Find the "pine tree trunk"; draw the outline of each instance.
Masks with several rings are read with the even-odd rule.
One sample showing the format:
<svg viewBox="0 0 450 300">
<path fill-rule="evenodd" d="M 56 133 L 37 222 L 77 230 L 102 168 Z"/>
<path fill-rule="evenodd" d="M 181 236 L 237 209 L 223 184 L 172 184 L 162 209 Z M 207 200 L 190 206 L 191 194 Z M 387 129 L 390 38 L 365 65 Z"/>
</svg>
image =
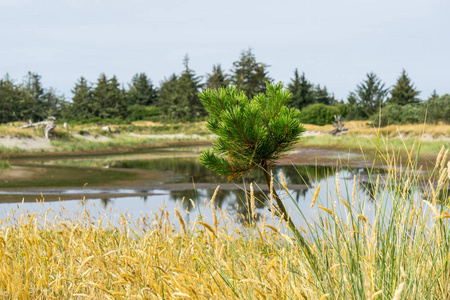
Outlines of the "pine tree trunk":
<svg viewBox="0 0 450 300">
<path fill-rule="evenodd" d="M 272 185 L 272 189 L 270 192 L 275 200 L 276 204 L 277 213 L 279 217 L 284 219 L 288 225 L 294 235 L 296 240 L 300 243 L 305 250 L 307 255 L 308 259 L 315 259 L 311 251 L 309 246 L 301 234 L 298 229 L 292 221 L 285 206 L 283 202 L 276 192 L 274 187 Z M 270 167 L 264 165 L 262 167 L 266 183 L 270 190 L 271 186 L 271 182 Z"/>
</svg>

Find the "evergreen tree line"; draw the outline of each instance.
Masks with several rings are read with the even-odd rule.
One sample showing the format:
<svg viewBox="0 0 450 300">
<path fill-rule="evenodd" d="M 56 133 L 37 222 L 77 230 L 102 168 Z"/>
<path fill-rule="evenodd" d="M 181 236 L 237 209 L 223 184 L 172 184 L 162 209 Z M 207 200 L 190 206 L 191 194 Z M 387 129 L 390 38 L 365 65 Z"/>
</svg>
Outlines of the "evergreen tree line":
<svg viewBox="0 0 450 300">
<path fill-rule="evenodd" d="M 266 90 L 266 82 L 274 82 L 268 72 L 268 65 L 257 61 L 255 56 L 250 49 L 241 52 L 239 59 L 235 61 L 229 74 L 223 70 L 220 64 L 214 65 L 211 72 L 204 77 L 198 75 L 189 66 L 189 57 L 185 57 L 183 62 L 184 68 L 180 74 L 173 74 L 165 78 L 157 88 L 144 72 L 134 75 L 127 87 L 121 86 L 116 76 L 109 78 L 102 73 L 94 85 L 81 76 L 73 88 L 71 101 L 67 101 L 53 89 L 43 89 L 40 75 L 29 72 L 24 81 L 18 84 L 7 75 L 0 81 L 0 122 L 29 121 L 39 121 L 51 116 L 61 119 L 82 122 L 98 121 L 108 119 L 120 121 L 151 120 L 180 120 L 184 121 L 201 120 L 206 117 L 206 112 L 198 97 L 199 92 L 205 89 L 214 89 L 233 85 L 246 92 L 249 98 Z M 377 75 L 371 72 L 349 95 L 346 102 L 336 99 L 326 88 L 312 83 L 295 68 L 294 75 L 286 87 L 293 96 L 289 105 L 300 109 L 302 113 L 300 117 L 302 122 L 321 125 L 331 123 L 335 115 L 340 115 L 348 120 L 372 120 L 374 124 L 415 123 L 425 122 L 425 116 L 429 122 L 450 122 L 450 95 L 439 96 L 435 92 L 425 101 L 419 99 L 420 92 L 414 85 L 404 69 L 392 88 L 388 88 Z"/>
</svg>

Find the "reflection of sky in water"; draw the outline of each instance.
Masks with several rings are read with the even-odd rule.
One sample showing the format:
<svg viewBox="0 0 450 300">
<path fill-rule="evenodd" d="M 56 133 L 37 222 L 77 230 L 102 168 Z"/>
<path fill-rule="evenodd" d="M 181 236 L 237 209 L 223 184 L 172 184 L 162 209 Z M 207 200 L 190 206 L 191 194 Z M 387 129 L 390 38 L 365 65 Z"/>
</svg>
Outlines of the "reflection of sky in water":
<svg viewBox="0 0 450 300">
<path fill-rule="evenodd" d="M 86 199 L 86 208 L 94 222 L 104 215 L 104 222 L 110 221 L 113 225 L 118 225 L 122 214 L 126 214 L 135 220 L 140 216 L 148 216 L 153 219 L 153 213 L 157 213 L 162 206 L 171 214 L 177 206 L 186 221 L 195 221 L 200 213 L 208 220 L 212 220 L 212 213 L 210 208 L 203 209 L 205 199 L 209 202 L 214 193 L 216 186 L 225 182 L 224 177 L 216 174 L 199 163 L 198 157 L 167 157 L 155 159 L 144 159 L 140 157 L 133 159 L 121 157 L 115 158 L 84 160 L 81 165 L 97 164 L 102 167 L 105 162 L 110 168 L 137 169 L 152 171 L 164 171 L 172 174 L 166 182 L 171 184 L 188 183 L 211 183 L 211 188 L 186 189 L 138 188 L 109 188 L 79 189 L 71 188 L 63 190 L 57 189 L 45 191 L 46 195 L 52 194 L 57 195 L 84 194 L 94 198 L 96 194 L 106 193 L 113 194 L 127 194 L 127 197 Z M 304 227 L 312 220 L 318 220 L 318 213 L 327 216 L 326 211 L 317 207 L 331 208 L 335 204 L 342 220 L 346 219 L 348 211 L 336 195 L 335 168 L 319 166 L 277 166 L 272 169 L 276 181 L 282 182 L 278 173 L 282 173 L 288 185 L 295 189 L 289 189 L 289 196 L 279 189 L 279 194 L 284 200 L 296 224 Z M 352 170 L 343 169 L 339 171 L 339 183 L 343 198 L 347 203 L 352 204 L 353 176 L 357 175 L 355 207 L 372 220 L 375 204 L 370 196 L 374 194 L 376 174 L 370 181 L 367 171 L 361 168 L 356 168 Z M 61 219 L 77 219 L 83 211 L 82 203 L 79 199 L 69 201 L 37 203 L 36 202 L 7 204 L 0 204 L 0 219 L 12 214 L 11 209 L 18 209 L 30 213 L 43 213 L 49 209 L 52 210 L 47 219 L 57 216 Z M 249 218 L 248 204 L 249 194 L 237 187 L 233 189 L 220 189 L 213 204 L 234 218 L 234 222 L 241 222 Z M 255 197 L 262 201 L 268 198 L 268 191 L 261 171 L 255 170 L 245 177 L 232 183 L 249 185 L 250 182 L 254 182 Z M 265 214 L 270 217 L 270 212 L 264 204 L 256 201 L 257 213 L 261 218 Z M 24 191 L 0 191 L 0 194 L 40 194 L 39 189 Z M 321 187 L 315 207 L 310 207 L 315 190 L 320 183 Z M 391 208 L 391 201 L 384 201 L 388 212 Z M 128 194 L 148 193 L 147 196 L 128 196 Z M 420 199 L 419 191 L 413 191 L 414 199 Z M 389 194 L 385 193 L 377 197 L 389 198 Z M 178 227 L 178 221 L 172 217 L 171 221 Z M 379 187 L 379 193 L 383 192 L 383 183 Z M 197 203 L 195 209 L 189 199 Z M 58 164 L 64 165 L 64 161 L 58 161 Z M 71 165 L 73 160 L 67 160 Z M 258 185 L 264 190 L 259 190 Z"/>
<path fill-rule="evenodd" d="M 140 216 L 148 216 L 152 218 L 154 213 L 159 213 L 159 208 L 164 207 L 171 214 L 177 206 L 185 221 L 194 221 L 200 213 L 208 220 L 212 220 L 212 213 L 209 207 L 204 208 L 205 199 L 209 202 L 214 192 L 215 189 L 179 190 L 149 190 L 153 194 L 145 197 L 136 196 L 106 199 L 94 199 L 86 200 L 86 208 L 94 222 L 102 216 L 105 216 L 103 224 L 109 220 L 114 225 L 118 226 L 122 214 L 130 216 L 135 220 Z M 307 220 L 317 220 L 318 211 L 326 216 L 326 212 L 318 208 L 318 206 L 329 207 L 336 205 L 342 216 L 346 216 L 347 212 L 341 202 L 336 199 L 335 174 L 329 174 L 329 176 L 318 180 L 310 189 L 298 190 L 289 190 L 290 198 L 280 189 L 279 194 L 285 201 L 288 208 L 292 213 L 293 220 L 300 226 L 306 226 L 304 219 L 300 217 L 299 211 L 306 216 Z M 72 219 L 79 218 L 83 211 L 82 202 L 78 200 L 67 201 L 38 203 L 34 202 L 26 203 L 0 204 L 0 217 L 5 218 L 9 213 L 11 217 L 11 210 L 22 210 L 28 213 L 42 213 L 51 208 L 52 212 L 48 215 L 47 219 L 51 220 L 53 216 L 57 216 L 61 219 L 65 218 Z M 241 190 L 219 190 L 214 205 L 235 218 L 235 222 L 241 222 L 243 218 L 248 219 L 248 208 L 246 193 Z M 356 184 L 356 207 L 360 207 L 368 217 L 373 217 L 370 212 L 375 210 L 374 202 L 370 200 L 368 190 L 361 184 Z M 342 196 L 348 203 L 352 203 L 353 175 L 350 171 L 343 170 L 338 173 Z M 270 212 L 262 203 L 256 202 L 258 216 L 266 214 L 270 219 Z M 313 196 L 318 184 L 322 184 L 314 209 L 310 207 Z M 267 199 L 267 191 L 261 191 L 254 185 L 256 199 Z M 178 228 L 178 221 L 171 215 L 171 220 Z M 189 199 L 193 199 L 196 204 L 194 209 Z M 184 196 L 184 205 L 180 205 Z M 127 193 L 132 190 L 123 190 Z"/>
</svg>

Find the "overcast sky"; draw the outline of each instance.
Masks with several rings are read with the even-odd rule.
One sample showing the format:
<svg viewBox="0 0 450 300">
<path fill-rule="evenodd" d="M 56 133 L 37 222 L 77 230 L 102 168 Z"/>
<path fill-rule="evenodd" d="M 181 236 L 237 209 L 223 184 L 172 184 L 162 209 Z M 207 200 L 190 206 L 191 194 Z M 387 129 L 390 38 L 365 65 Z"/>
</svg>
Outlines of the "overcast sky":
<svg viewBox="0 0 450 300">
<path fill-rule="evenodd" d="M 367 1 L 363 0 L 345 1 L 320 0 L 302 1 L 251 1 L 239 0 L 215 1 L 211 0 L 179 1 L 171 0 L 149 1 L 94 1 L 0 0 L 0 77 L 8 73 L 20 83 L 28 71 L 40 73 L 45 87 L 54 87 L 68 98 L 72 96 L 71 90 L 79 77 L 83 76 L 94 83 L 101 72 L 109 76 L 116 75 L 121 83 L 127 84 L 135 73 L 146 72 L 156 85 L 171 74 L 182 72 L 182 58 L 188 53 L 191 67 L 199 76 L 209 73 L 213 64 L 221 63 L 223 68 L 228 71 L 243 49 L 252 48 L 257 60 L 270 65 L 269 75 L 277 81 L 289 82 L 295 68 L 305 73 L 307 79 L 316 84 L 324 85 L 340 99 L 345 99 L 368 72 L 375 72 L 387 85 L 392 87 L 404 67 L 420 92 L 422 98 L 427 98 L 435 89 L 439 94 L 450 93 L 450 1 L 446 0 L 387 0 Z"/>
</svg>

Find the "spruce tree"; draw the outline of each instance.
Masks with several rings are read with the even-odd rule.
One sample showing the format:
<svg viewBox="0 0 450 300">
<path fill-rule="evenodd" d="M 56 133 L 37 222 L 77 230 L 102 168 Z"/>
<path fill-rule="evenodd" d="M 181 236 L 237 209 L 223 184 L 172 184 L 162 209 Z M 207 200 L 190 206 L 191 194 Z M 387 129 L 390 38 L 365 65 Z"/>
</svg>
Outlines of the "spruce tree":
<svg viewBox="0 0 450 300">
<path fill-rule="evenodd" d="M 15 121 L 19 121 L 24 120 L 23 116 L 23 112 L 25 109 L 24 105 L 23 100 L 20 93 L 20 87 L 14 84 L 14 83 L 7 74 L 4 79 L 0 79 L 0 123 L 5 123 Z"/>
<path fill-rule="evenodd" d="M 145 73 L 134 74 L 127 94 L 128 101 L 128 105 L 140 105 L 147 106 L 154 105 L 156 101 L 157 96 L 157 92 L 150 79 Z"/>
<path fill-rule="evenodd" d="M 354 92 L 351 92 L 348 98 L 348 102 L 355 108 L 359 110 L 362 118 L 366 119 L 378 111 L 385 102 L 388 91 L 389 90 L 384 88 L 385 85 L 377 75 L 372 72 L 366 75 L 367 78 L 361 83 L 357 85 L 357 87 Z"/>
<path fill-rule="evenodd" d="M 165 79 L 161 85 L 160 89 L 158 105 L 169 119 L 180 119 L 191 120 L 196 119 L 205 115 L 205 111 L 198 97 L 198 94 L 203 85 L 201 83 L 201 77 L 197 76 L 193 70 L 189 66 L 189 59 L 187 55 L 183 61 L 185 69 L 180 76 L 173 74 L 169 79 Z"/>
<path fill-rule="evenodd" d="M 194 71 L 189 67 L 189 58 L 187 54 L 183 61 L 185 69 L 181 74 L 177 83 L 178 97 L 178 103 L 183 109 L 183 113 L 178 115 L 178 118 L 197 119 L 205 115 L 205 111 L 203 106 L 200 101 L 198 95 L 199 91 L 202 89 L 203 85 L 201 82 L 201 77 L 196 75 Z"/>
<path fill-rule="evenodd" d="M 28 72 L 26 81 L 25 86 L 25 93 L 24 95 L 27 103 L 27 107 L 24 114 L 34 121 L 41 121 L 47 117 L 45 100 L 44 99 L 44 89 L 41 82 L 41 76 L 36 73 Z"/>
<path fill-rule="evenodd" d="M 125 119 L 127 114 L 126 93 L 123 87 L 121 88 L 118 80 L 115 74 L 108 82 L 108 89 L 107 100 L 109 104 L 109 108 L 107 110 L 110 118 L 116 118 Z"/>
<path fill-rule="evenodd" d="M 246 51 L 242 51 L 241 56 L 239 60 L 234 62 L 233 65 L 231 80 L 232 84 L 236 86 L 238 89 L 242 90 L 251 98 L 260 93 L 265 92 L 266 88 L 266 82 L 271 82 L 272 80 L 268 75 L 267 69 L 268 65 L 256 61 L 256 57 L 252 52 L 250 48 Z"/>
<path fill-rule="evenodd" d="M 126 116 L 126 110 L 125 95 L 124 90 L 120 88 L 120 85 L 116 76 L 114 76 L 110 79 L 107 78 L 105 74 L 101 74 L 97 82 L 97 84 L 93 92 L 93 102 L 92 109 L 94 117 L 109 118 L 122 118 Z"/>
<path fill-rule="evenodd" d="M 177 91 L 178 76 L 174 72 L 169 78 L 165 78 L 160 84 L 160 88 L 159 89 L 157 106 L 158 106 L 167 118 L 172 119 L 176 119 L 176 104 L 178 92 Z"/>
<path fill-rule="evenodd" d="M 386 101 L 390 104 L 395 104 L 403 106 L 409 104 L 416 104 L 421 101 L 416 97 L 421 93 L 417 91 L 407 74 L 405 70 L 403 69 L 402 73 L 398 79 L 396 85 L 392 88 L 391 93 L 391 97 Z"/>
<path fill-rule="evenodd" d="M 328 90 L 327 89 L 325 85 L 323 88 L 319 85 L 317 85 L 314 89 L 314 94 L 313 92 L 314 98 L 314 103 L 319 103 L 327 105 L 333 105 L 333 104 L 338 101 L 335 99 L 333 94 L 329 94 Z"/>
<path fill-rule="evenodd" d="M 296 108 L 301 109 L 315 102 L 315 97 L 314 93 L 313 84 L 307 81 L 303 72 L 300 77 L 297 68 L 294 72 L 294 77 L 288 85 L 287 88 L 292 95 L 293 95 L 289 105 Z"/>
<path fill-rule="evenodd" d="M 94 117 L 98 117 L 105 118 L 109 117 L 107 110 L 110 104 L 108 101 L 108 79 L 103 72 L 99 77 L 93 93 L 92 113 Z"/>
<path fill-rule="evenodd" d="M 228 86 L 230 82 L 229 76 L 223 72 L 223 71 L 220 64 L 216 64 L 218 65 L 213 65 L 212 73 L 208 74 L 207 75 L 206 84 L 206 88 L 213 89 L 223 88 Z"/>
<path fill-rule="evenodd" d="M 93 92 L 92 87 L 83 76 L 76 82 L 74 89 L 72 91 L 73 94 L 71 107 L 70 107 L 68 116 L 66 117 L 73 119 L 88 119 L 94 117 L 92 109 L 93 103 Z"/>
<path fill-rule="evenodd" d="M 265 94 L 261 93 L 250 99 L 244 91 L 238 90 L 235 86 L 214 90 L 210 89 L 203 91 L 200 95 L 200 99 L 209 115 L 206 127 L 217 136 L 213 144 L 213 148 L 202 153 L 200 160 L 207 167 L 220 175 L 227 176 L 229 180 L 238 178 L 253 170 L 261 169 L 268 187 L 272 188 L 271 193 L 275 198 L 277 214 L 286 221 L 298 240 L 303 246 L 307 247 L 302 237 L 289 217 L 288 212 L 283 202 L 276 193 L 271 183 L 271 176 L 270 171 L 276 161 L 290 150 L 299 139 L 301 133 L 305 131 L 304 127 L 299 123 L 300 111 L 295 108 L 290 108 L 286 106 L 292 96 L 288 91 L 283 91 L 283 85 L 279 83 L 275 85 L 267 84 Z"/>
</svg>

